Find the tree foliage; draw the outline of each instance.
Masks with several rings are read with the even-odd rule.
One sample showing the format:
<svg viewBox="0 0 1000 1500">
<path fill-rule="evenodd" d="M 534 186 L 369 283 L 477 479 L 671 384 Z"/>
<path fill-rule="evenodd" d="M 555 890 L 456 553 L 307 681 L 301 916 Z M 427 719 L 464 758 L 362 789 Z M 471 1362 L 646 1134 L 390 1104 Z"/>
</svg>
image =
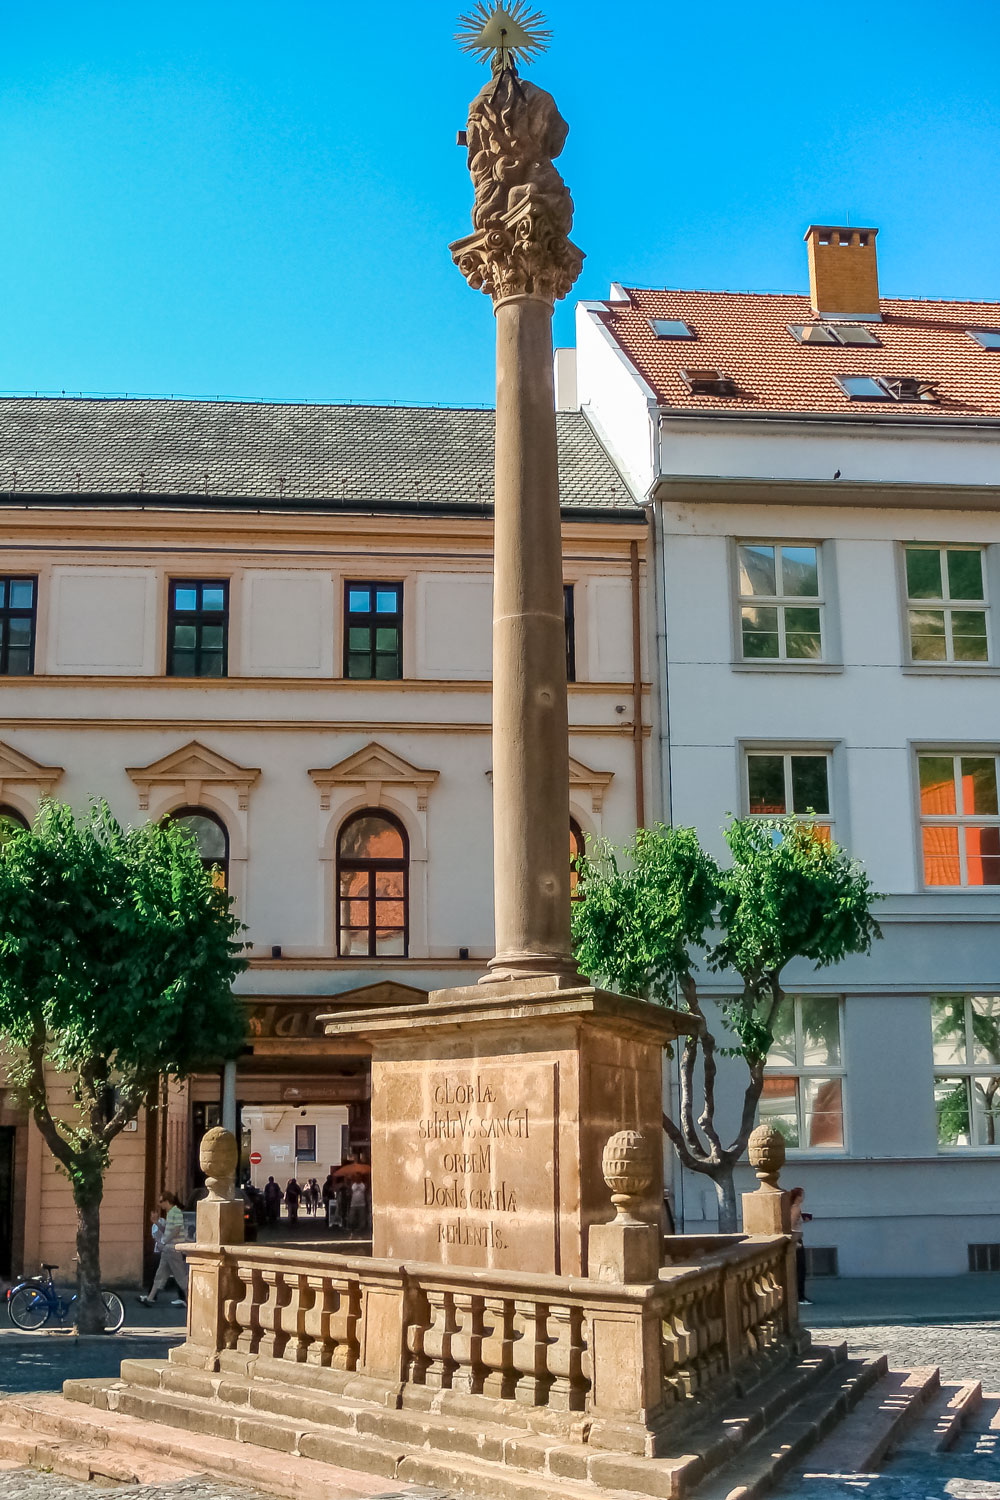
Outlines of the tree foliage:
<svg viewBox="0 0 1000 1500">
<path fill-rule="evenodd" d="M 682 1049 L 680 1119 L 664 1116 L 664 1128 L 686 1166 L 713 1177 L 720 1195 L 720 1227 L 736 1227 L 732 1171 L 752 1130 L 778 1009 L 784 997 L 780 976 L 791 959 L 809 959 L 818 969 L 838 962 L 851 953 L 867 953 L 880 930 L 870 910 L 876 895 L 862 867 L 812 825 L 790 818 L 733 820 L 724 832 L 733 862 L 724 868 L 704 850 L 692 828 L 642 828 L 621 855 L 606 841 L 595 842 L 581 861 L 573 924 L 576 957 L 582 970 L 598 983 L 687 1011 L 692 1027 Z M 744 1057 L 749 1070 L 739 1129 L 728 1147 L 720 1140 L 715 1121 L 716 1051 Z M 702 1008 L 696 974 L 706 971 L 739 975 L 734 993 L 721 1002 L 722 1017 L 733 1043 L 719 1050 Z M 696 1066 L 702 1064 L 702 1109 L 695 1120 Z"/>
<path fill-rule="evenodd" d="M 178 1077 L 237 1054 L 243 1038 L 243 1012 L 231 992 L 232 981 L 245 965 L 230 899 L 206 871 L 191 833 L 179 823 L 122 828 L 102 801 L 79 821 L 69 807 L 49 802 L 42 807 L 33 830 L 13 833 L 0 847 L 0 1035 L 11 1080 L 29 1106 L 46 1141 L 72 1184 L 82 1228 L 88 1215 L 92 1229 L 79 1241 L 81 1300 L 92 1309 L 97 1248 L 92 1244 L 111 1143 L 136 1114 L 162 1075 Z M 69 1079 L 74 1107 L 69 1112 L 49 1106 L 48 1080 L 53 1072 Z"/>
</svg>

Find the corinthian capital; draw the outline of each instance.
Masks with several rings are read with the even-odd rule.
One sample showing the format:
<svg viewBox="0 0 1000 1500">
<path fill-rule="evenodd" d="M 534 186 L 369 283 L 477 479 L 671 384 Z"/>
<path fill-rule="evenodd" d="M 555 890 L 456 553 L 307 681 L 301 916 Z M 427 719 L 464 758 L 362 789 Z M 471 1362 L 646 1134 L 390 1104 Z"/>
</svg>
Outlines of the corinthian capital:
<svg viewBox="0 0 1000 1500">
<path fill-rule="evenodd" d="M 569 239 L 574 203 L 552 160 L 561 152 L 568 130 L 550 94 L 519 78 L 509 66 L 500 69 L 471 104 L 467 131 L 469 168 L 476 194 L 472 215 L 475 232 L 450 246 L 453 258 L 473 289 L 484 291 L 496 299 L 528 293 L 552 301 L 567 295 L 580 272 L 584 255 Z"/>
</svg>

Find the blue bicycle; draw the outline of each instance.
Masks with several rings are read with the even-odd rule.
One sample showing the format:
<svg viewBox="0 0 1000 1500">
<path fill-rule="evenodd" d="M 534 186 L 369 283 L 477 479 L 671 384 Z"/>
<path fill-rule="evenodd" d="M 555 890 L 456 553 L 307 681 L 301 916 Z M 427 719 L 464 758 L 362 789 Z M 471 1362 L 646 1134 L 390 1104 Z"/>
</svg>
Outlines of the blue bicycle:
<svg viewBox="0 0 1000 1500">
<path fill-rule="evenodd" d="M 78 1296 L 74 1295 L 67 1301 L 57 1292 L 51 1273 L 58 1266 L 43 1263 L 42 1270 L 46 1273 L 44 1277 L 29 1278 L 15 1285 L 8 1294 L 7 1307 L 9 1318 L 14 1325 L 24 1331 L 37 1331 L 51 1321 L 66 1322 L 74 1311 Z M 105 1332 L 116 1333 L 124 1324 L 125 1310 L 122 1301 L 114 1292 L 103 1290 L 102 1295 L 106 1312 Z"/>
</svg>

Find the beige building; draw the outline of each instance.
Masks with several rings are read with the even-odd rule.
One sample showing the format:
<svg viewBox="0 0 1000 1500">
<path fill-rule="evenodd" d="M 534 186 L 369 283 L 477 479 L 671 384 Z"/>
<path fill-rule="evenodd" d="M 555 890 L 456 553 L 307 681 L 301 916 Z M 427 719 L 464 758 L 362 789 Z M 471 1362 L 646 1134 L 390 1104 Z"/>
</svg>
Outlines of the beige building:
<svg viewBox="0 0 1000 1500">
<path fill-rule="evenodd" d="M 81 807 L 103 795 L 122 820 L 191 818 L 207 860 L 219 865 L 247 930 L 250 966 L 237 985 L 249 1012 L 248 1050 L 230 1081 L 230 1101 L 255 1117 L 328 1105 L 343 1110 L 350 1145 L 367 1140 L 369 1073 L 365 1057 L 331 1054 L 315 1018 L 343 1000 L 380 1003 L 477 978 L 492 952 L 490 733 L 492 411 L 123 400 L 11 399 L 0 401 L 4 534 L 0 586 L 0 810 L 27 821 L 47 792 Z M 642 818 L 648 777 L 641 647 L 645 517 L 579 411 L 559 420 L 570 695 L 571 809 L 576 832 L 627 837 Z M 222 1079 L 206 1075 L 165 1093 L 116 1144 L 103 1210 L 104 1270 L 109 1281 L 139 1278 L 148 1209 L 162 1186 L 194 1190 L 196 1140 L 220 1116 Z M 75 1221 L 68 1187 L 12 1098 L 0 1095 L 0 1273 L 54 1261 L 70 1271 Z"/>
</svg>

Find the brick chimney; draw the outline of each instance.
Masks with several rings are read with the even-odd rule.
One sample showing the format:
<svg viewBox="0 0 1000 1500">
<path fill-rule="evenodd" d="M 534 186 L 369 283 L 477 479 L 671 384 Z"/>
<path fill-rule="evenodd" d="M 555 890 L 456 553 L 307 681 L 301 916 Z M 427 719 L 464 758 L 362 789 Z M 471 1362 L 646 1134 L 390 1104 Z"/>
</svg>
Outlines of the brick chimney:
<svg viewBox="0 0 1000 1500">
<path fill-rule="evenodd" d="M 817 314 L 825 318 L 854 318 L 868 321 L 880 318 L 876 247 L 878 229 L 811 225 L 805 235 L 808 251 L 811 305 Z"/>
</svg>

